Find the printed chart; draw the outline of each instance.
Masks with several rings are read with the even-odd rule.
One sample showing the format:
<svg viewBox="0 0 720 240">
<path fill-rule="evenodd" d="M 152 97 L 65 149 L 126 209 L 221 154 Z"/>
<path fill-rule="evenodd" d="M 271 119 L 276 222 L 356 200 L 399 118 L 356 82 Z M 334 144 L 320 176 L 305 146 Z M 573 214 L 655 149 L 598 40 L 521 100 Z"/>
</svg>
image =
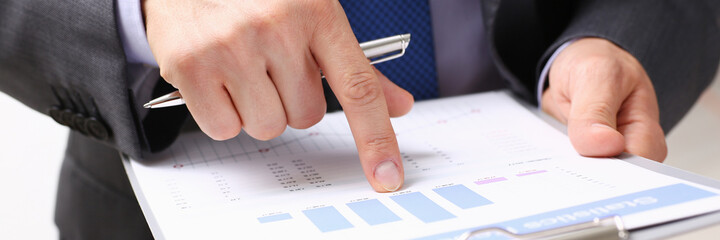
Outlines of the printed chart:
<svg viewBox="0 0 720 240">
<path fill-rule="evenodd" d="M 368 185 L 361 170 L 354 143 L 345 118 L 341 113 L 330 114 L 319 124 L 307 130 L 288 129 L 281 137 L 268 141 L 257 141 L 243 134 L 231 140 L 216 142 L 199 133 L 185 134 L 171 147 L 147 160 L 133 161 L 131 165 L 146 216 L 156 237 L 172 239 L 214 239 L 306 237 L 321 238 L 423 238 L 434 239 L 453 238 L 476 227 L 500 227 L 516 233 L 526 233 L 588 221 L 598 217 L 621 215 L 629 228 L 639 227 L 719 209 L 720 198 L 715 190 L 652 172 L 616 159 L 591 159 L 578 156 L 565 136 L 539 119 L 502 91 L 418 103 L 408 116 L 392 120 L 400 146 L 406 175 L 405 187 L 394 193 L 375 193 Z"/>
</svg>

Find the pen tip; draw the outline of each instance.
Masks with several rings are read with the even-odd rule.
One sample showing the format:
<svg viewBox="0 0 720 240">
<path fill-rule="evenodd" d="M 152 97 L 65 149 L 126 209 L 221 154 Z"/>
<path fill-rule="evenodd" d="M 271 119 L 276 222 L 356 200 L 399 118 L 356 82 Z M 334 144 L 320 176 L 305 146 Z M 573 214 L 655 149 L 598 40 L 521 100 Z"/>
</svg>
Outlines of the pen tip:
<svg viewBox="0 0 720 240">
<path fill-rule="evenodd" d="M 145 108 L 149 108 L 147 109 L 152 108 L 152 104 L 148 103 L 147 103 L 142 106 Z"/>
</svg>

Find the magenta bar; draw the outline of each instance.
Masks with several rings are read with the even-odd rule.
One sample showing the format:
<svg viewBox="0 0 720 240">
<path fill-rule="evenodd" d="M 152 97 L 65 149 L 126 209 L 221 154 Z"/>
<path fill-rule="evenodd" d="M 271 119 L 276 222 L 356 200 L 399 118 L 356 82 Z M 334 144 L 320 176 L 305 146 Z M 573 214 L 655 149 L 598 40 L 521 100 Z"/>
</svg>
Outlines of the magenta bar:
<svg viewBox="0 0 720 240">
<path fill-rule="evenodd" d="M 494 178 L 485 180 L 475 181 L 474 183 L 478 185 L 487 184 L 497 182 L 504 181 L 508 179 L 504 177 L 497 177 L 499 178 Z"/>
<path fill-rule="evenodd" d="M 518 176 L 524 176 L 536 174 L 543 173 L 547 172 L 547 170 L 538 170 L 540 171 L 528 172 L 515 175 Z"/>
</svg>

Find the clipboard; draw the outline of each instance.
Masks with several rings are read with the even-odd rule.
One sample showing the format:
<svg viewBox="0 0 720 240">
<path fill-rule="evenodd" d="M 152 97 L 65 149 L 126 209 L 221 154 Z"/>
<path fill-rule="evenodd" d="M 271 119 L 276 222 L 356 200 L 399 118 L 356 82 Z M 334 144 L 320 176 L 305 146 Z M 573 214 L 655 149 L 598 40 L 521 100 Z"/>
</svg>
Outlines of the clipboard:
<svg viewBox="0 0 720 240">
<path fill-rule="evenodd" d="M 624 228 L 621 217 L 611 217 L 600 219 L 595 219 L 590 222 L 582 223 L 524 235 L 515 235 L 502 229 L 472 229 L 466 233 L 464 237 L 470 237 L 475 233 L 493 232 L 506 235 L 510 237 L 522 239 L 653 239 L 664 238 L 695 230 L 720 223 L 720 211 L 708 213 L 629 231 Z M 720 181 L 698 175 L 633 155 L 624 153 L 616 158 L 651 171 L 681 179 L 712 188 L 720 189 Z M 128 176 L 150 228 L 155 235 L 163 235 L 159 226 L 143 193 L 139 188 L 140 184 L 130 164 L 131 158 L 121 152 L 121 157 Z M 502 91 L 509 95 L 528 110 L 550 125 L 563 133 L 567 134 L 565 126 L 535 107 L 519 99 L 508 91 Z"/>
<path fill-rule="evenodd" d="M 578 237 L 584 239 L 605 239 L 609 236 L 618 237 L 613 239 L 657 239 L 669 237 L 715 225 L 720 224 L 720 211 L 701 215 L 629 231 L 625 230 L 620 217 L 604 219 L 595 219 L 594 222 L 584 223 L 588 226 L 568 226 L 564 230 L 556 234 L 543 237 L 545 239 L 578 239 Z M 699 175 L 680 169 L 627 153 L 624 153 L 616 158 L 640 167 L 662 174 L 674 177 L 699 184 L 716 189 L 720 189 L 720 181 Z M 567 135 L 567 127 L 549 115 L 537 108 L 520 99 L 515 95 L 508 92 L 509 95 L 531 112 L 554 128 Z M 598 229 L 604 231 L 605 235 L 596 235 Z M 572 238 L 565 238 L 568 236 L 572 236 Z M 606 234 L 609 230 L 611 234 Z M 609 224 L 613 226 L 608 228 Z"/>
<path fill-rule="evenodd" d="M 628 239 L 632 240 L 643 239 L 660 239 L 669 237 L 715 225 L 720 224 L 720 211 L 709 213 L 638 229 L 628 231 L 624 227 L 621 218 L 616 216 L 602 219 L 595 219 L 591 222 L 577 224 L 555 229 L 523 235 L 517 235 L 498 228 L 485 228 L 475 229 L 467 232 L 459 239 L 472 239 L 472 236 L 487 233 L 494 233 L 507 236 L 516 239 Z M 714 188 L 720 189 L 720 181 L 715 180 L 640 157 L 625 153 L 618 158 L 637 166 L 659 173 Z"/>
</svg>

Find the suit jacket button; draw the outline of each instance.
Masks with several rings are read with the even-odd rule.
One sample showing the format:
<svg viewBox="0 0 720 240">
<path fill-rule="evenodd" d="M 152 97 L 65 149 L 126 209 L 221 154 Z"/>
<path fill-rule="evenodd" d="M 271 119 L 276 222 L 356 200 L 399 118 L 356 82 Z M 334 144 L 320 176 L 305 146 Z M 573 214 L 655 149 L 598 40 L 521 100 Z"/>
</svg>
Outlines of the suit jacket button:
<svg viewBox="0 0 720 240">
<path fill-rule="evenodd" d="M 58 123 L 63 125 L 61 115 L 62 115 L 61 112 L 60 108 L 56 106 L 52 106 L 48 111 L 48 113 L 52 119 Z"/>
<path fill-rule="evenodd" d="M 97 119 L 93 117 L 89 117 L 91 118 L 87 118 L 86 125 L 87 130 L 89 134 L 90 134 L 94 137 L 99 140 L 106 140 L 110 137 L 110 133 L 107 127 L 101 122 Z"/>
<path fill-rule="evenodd" d="M 67 109 L 60 111 L 60 122 L 61 124 L 69 127 L 74 129 L 73 122 L 74 114 L 75 113 L 68 109 Z"/>
<path fill-rule="evenodd" d="M 87 135 L 88 133 L 87 123 L 87 119 L 84 115 L 80 114 L 77 114 L 73 115 L 73 124 L 72 124 L 74 128 L 84 135 Z"/>
</svg>

